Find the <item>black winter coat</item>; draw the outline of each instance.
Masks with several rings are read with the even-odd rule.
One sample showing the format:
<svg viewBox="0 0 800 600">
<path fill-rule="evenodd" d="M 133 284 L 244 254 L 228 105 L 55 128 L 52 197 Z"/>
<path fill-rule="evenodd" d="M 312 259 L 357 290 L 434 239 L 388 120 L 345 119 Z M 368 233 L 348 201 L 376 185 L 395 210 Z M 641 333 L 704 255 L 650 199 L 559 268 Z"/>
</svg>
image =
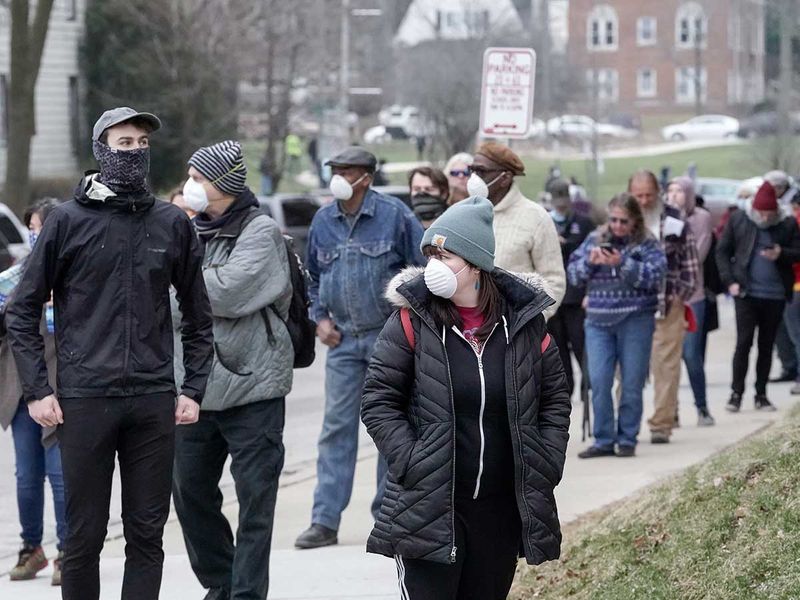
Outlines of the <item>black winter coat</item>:
<svg viewBox="0 0 800 600">
<path fill-rule="evenodd" d="M 184 363 L 187 371 L 181 392 L 199 402 L 204 392 L 213 356 L 212 316 L 201 269 L 203 258 L 190 221 L 179 208 L 148 195 L 133 197 L 112 196 L 104 199 L 90 199 L 87 192 L 92 184 L 88 178 L 80 184 L 74 200 L 56 207 L 48 218 L 7 311 L 8 338 L 17 364 L 25 401 L 38 400 L 52 393 L 44 359 L 44 343 L 39 330 L 42 308 L 53 292 L 58 370 L 58 393 L 61 398 L 131 396 L 176 391 L 173 368 L 173 337 L 169 294 L 170 284 L 175 287 L 183 318 Z"/>
<path fill-rule="evenodd" d="M 437 327 L 428 308 L 431 297 L 420 270 L 408 269 L 393 279 L 386 296 L 396 305 L 406 304 L 411 310 L 416 345 L 413 352 L 404 333 L 399 311 L 392 315 L 377 340 L 364 387 L 362 419 L 389 467 L 388 480 L 379 518 L 369 539 L 368 552 L 448 563 L 455 559 L 454 515 L 454 483 L 456 438 L 452 381 L 466 365 L 451 364 L 442 339 L 442 329 Z M 493 275 L 508 304 L 507 316 L 510 341 L 505 350 L 506 397 L 514 461 L 514 488 L 523 529 L 521 552 L 532 565 L 560 557 L 561 532 L 553 491 L 562 475 L 568 438 L 570 403 L 565 373 L 555 343 L 551 342 L 543 355 L 540 349 L 547 333 L 542 311 L 553 303 L 540 284 L 530 285 L 498 268 Z"/>
<path fill-rule="evenodd" d="M 719 241 L 716 250 L 716 259 L 720 277 L 726 289 L 736 282 L 741 286 L 740 296 L 747 295 L 750 277 L 749 266 L 755 247 L 758 231 L 757 226 L 743 209 L 732 213 Z M 781 253 L 776 262 L 777 269 L 785 288 L 787 300 L 792 300 L 794 280 L 793 263 L 800 261 L 800 231 L 795 220 L 787 217 L 768 229 L 772 238 L 781 248 Z"/>
<path fill-rule="evenodd" d="M 561 245 L 562 255 L 565 271 L 568 266 L 571 254 L 579 248 L 588 235 L 594 231 L 595 225 L 589 218 L 571 213 L 563 223 L 554 222 L 559 236 L 565 240 Z M 565 296 L 561 304 L 569 306 L 580 306 L 586 293 L 586 288 L 572 285 L 568 280 Z"/>
</svg>

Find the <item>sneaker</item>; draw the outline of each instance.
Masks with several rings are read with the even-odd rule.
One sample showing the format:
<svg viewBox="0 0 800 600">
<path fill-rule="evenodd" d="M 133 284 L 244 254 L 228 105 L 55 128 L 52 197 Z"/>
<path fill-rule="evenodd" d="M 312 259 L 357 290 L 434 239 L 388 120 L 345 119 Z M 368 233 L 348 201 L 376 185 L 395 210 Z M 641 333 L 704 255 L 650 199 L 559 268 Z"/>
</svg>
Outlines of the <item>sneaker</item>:
<svg viewBox="0 0 800 600">
<path fill-rule="evenodd" d="M 791 395 L 800 395 L 800 382 L 796 382 L 791 389 L 790 392 Z"/>
<path fill-rule="evenodd" d="M 623 445 L 619 445 L 616 452 L 616 457 L 635 457 L 635 446 Z"/>
<path fill-rule="evenodd" d="M 661 432 L 651 432 L 651 444 L 665 444 L 669 443 L 670 439 L 669 434 Z"/>
<path fill-rule="evenodd" d="M 14 581 L 18 581 L 34 579 L 37 573 L 47 567 L 48 561 L 41 546 L 30 546 L 25 544 L 20 551 L 17 565 L 10 571 L 10 580 Z"/>
<path fill-rule="evenodd" d="M 698 427 L 709 427 L 715 425 L 715 420 L 710 414 L 707 408 L 698 409 Z"/>
<path fill-rule="evenodd" d="M 778 409 L 767 399 L 766 395 L 758 395 L 758 393 L 755 397 L 755 406 L 756 410 L 766 412 L 774 412 Z"/>
<path fill-rule="evenodd" d="M 323 547 L 338 544 L 337 531 L 323 526 L 319 524 L 313 524 L 295 540 L 295 549 L 310 549 Z"/>
<path fill-rule="evenodd" d="M 725 407 L 727 411 L 735 413 L 740 411 L 742 398 L 742 395 L 736 392 L 732 392 L 728 402 Z"/>
<path fill-rule="evenodd" d="M 579 458 L 584 459 L 594 458 L 608 456 L 614 456 L 615 454 L 613 447 L 611 448 L 603 448 L 594 446 L 590 446 L 590 447 L 579 453 L 578 456 Z"/>
<path fill-rule="evenodd" d="M 229 590 L 225 588 L 210 588 L 208 592 L 204 598 L 204 600 L 229 600 L 230 596 Z"/>
<path fill-rule="evenodd" d="M 64 556 L 64 552 L 59 550 L 57 558 L 53 562 L 53 572 L 51 580 L 51 586 L 61 586 L 61 569 Z"/>
</svg>

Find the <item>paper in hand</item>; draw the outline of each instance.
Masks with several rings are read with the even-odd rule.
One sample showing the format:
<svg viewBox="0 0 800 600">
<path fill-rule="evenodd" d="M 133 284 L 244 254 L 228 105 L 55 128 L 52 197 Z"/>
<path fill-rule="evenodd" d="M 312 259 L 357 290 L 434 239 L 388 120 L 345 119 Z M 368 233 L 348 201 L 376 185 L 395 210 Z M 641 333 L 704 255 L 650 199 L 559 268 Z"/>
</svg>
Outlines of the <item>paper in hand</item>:
<svg viewBox="0 0 800 600">
<path fill-rule="evenodd" d="M 679 237 L 682 233 L 685 226 L 685 222 L 679 219 L 669 216 L 667 216 L 664 221 L 662 232 L 665 238 L 671 236 Z"/>
</svg>

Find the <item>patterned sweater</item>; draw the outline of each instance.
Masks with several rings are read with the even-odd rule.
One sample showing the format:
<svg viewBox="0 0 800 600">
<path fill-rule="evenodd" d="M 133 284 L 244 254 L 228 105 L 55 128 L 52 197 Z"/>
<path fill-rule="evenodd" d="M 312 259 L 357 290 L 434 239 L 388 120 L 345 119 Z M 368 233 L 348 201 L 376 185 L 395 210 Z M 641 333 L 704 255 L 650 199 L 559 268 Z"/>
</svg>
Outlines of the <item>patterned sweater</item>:
<svg viewBox="0 0 800 600">
<path fill-rule="evenodd" d="M 596 326 L 613 327 L 634 313 L 655 313 L 658 307 L 658 295 L 663 283 L 667 267 L 665 255 L 658 241 L 649 237 L 640 244 L 628 244 L 623 240 L 615 240 L 611 242 L 622 255 L 622 261 L 618 267 L 590 264 L 588 260 L 592 249 L 600 243 L 600 229 L 589 235 L 579 248 L 571 255 L 568 267 L 569 282 L 575 286 L 586 285 L 588 302 L 586 320 Z"/>
</svg>

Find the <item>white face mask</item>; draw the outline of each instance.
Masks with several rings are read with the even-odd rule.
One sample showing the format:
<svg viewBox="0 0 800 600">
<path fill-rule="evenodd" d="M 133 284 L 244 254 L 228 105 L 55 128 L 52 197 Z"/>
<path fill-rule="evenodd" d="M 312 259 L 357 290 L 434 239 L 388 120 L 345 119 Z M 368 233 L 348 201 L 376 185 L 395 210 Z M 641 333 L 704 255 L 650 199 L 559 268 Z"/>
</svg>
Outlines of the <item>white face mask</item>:
<svg viewBox="0 0 800 600">
<path fill-rule="evenodd" d="M 184 201 L 189 209 L 199 213 L 205 211 L 208 206 L 208 199 L 206 191 L 203 185 L 191 178 L 189 178 L 184 185 L 183 190 Z"/>
<path fill-rule="evenodd" d="M 424 277 L 426 285 L 431 293 L 442 298 L 449 299 L 456 293 L 458 286 L 458 276 L 468 268 L 466 264 L 458 273 L 454 273 L 448 266 L 438 259 L 433 258 L 429 260 L 425 270 Z"/>
<path fill-rule="evenodd" d="M 367 175 L 366 173 L 352 184 L 345 178 L 341 175 L 334 175 L 331 179 L 329 186 L 329 188 L 335 199 L 343 201 L 348 201 L 354 194 L 353 186 L 362 181 Z"/>
<path fill-rule="evenodd" d="M 497 182 L 502 177 L 503 173 L 500 174 L 490 182 L 487 184 L 480 176 L 473 172 L 467 182 L 467 191 L 470 196 L 476 196 L 488 199 L 490 186 Z"/>
</svg>

